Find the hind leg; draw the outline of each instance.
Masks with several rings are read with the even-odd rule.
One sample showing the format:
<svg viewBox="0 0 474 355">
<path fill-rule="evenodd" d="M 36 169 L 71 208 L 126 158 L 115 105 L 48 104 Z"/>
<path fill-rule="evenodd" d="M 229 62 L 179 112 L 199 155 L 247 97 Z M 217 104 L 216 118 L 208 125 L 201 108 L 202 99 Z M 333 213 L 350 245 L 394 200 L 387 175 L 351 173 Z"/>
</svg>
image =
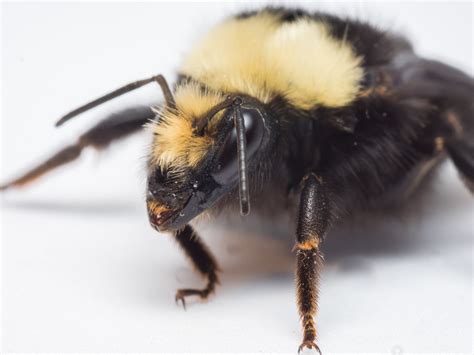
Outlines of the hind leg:
<svg viewBox="0 0 474 355">
<path fill-rule="evenodd" d="M 298 350 L 299 354 L 304 348 L 313 349 L 318 353 L 322 354 L 316 342 L 316 327 L 314 319 L 317 312 L 317 305 L 319 293 L 319 283 L 320 273 L 323 263 L 323 256 L 320 249 L 320 245 L 323 241 L 329 227 L 330 217 L 329 205 L 326 194 L 325 188 L 321 179 L 314 174 L 310 174 L 304 178 L 304 185 L 301 193 L 296 236 L 297 238 L 295 247 L 297 264 L 296 269 L 296 283 L 298 308 L 303 328 L 303 340 Z"/>
<path fill-rule="evenodd" d="M 445 125 L 445 135 L 444 144 L 449 156 L 457 169 L 461 178 L 468 189 L 474 194 L 474 126 L 472 120 L 472 114 L 474 114 L 474 105 L 470 104 L 465 106 L 460 106 L 455 109 L 448 110 L 443 114 L 442 118 Z"/>
<path fill-rule="evenodd" d="M 446 148 L 463 181 L 468 189 L 474 194 L 474 142 L 466 139 L 457 139 L 450 141 Z"/>
<path fill-rule="evenodd" d="M 136 107 L 138 108 L 128 109 L 111 115 L 97 124 L 91 129 L 79 137 L 75 143 L 62 149 L 45 161 L 37 165 L 19 177 L 3 185 L 0 185 L 0 191 L 15 187 L 26 185 L 56 168 L 73 161 L 79 157 L 83 149 L 87 147 L 92 147 L 98 149 L 102 149 L 106 147 L 113 141 L 117 140 L 140 130 L 149 120 L 153 119 L 154 115 L 151 109 L 147 107 Z"/>
</svg>

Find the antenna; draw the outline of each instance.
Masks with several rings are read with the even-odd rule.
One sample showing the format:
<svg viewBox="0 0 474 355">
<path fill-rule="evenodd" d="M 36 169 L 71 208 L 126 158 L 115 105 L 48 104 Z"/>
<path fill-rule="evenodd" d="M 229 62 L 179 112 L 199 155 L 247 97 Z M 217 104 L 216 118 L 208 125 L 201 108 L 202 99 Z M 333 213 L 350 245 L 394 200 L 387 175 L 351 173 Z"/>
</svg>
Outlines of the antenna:
<svg viewBox="0 0 474 355">
<path fill-rule="evenodd" d="M 141 80 L 128 84 L 82 106 L 72 111 L 60 118 L 56 124 L 56 127 L 60 126 L 72 118 L 119 96 L 139 88 L 150 83 L 155 82 L 159 84 L 161 88 L 166 101 L 167 105 L 172 108 L 176 108 L 176 104 L 171 91 L 167 82 L 162 74 L 147 79 Z"/>
<path fill-rule="evenodd" d="M 241 109 L 242 99 L 239 97 L 235 98 L 233 105 L 234 107 L 234 123 L 236 131 L 237 143 L 239 178 L 240 212 L 242 216 L 248 215 L 250 211 L 250 206 L 248 186 L 248 180 L 246 160 L 246 139 L 245 122 L 242 113 Z"/>
</svg>

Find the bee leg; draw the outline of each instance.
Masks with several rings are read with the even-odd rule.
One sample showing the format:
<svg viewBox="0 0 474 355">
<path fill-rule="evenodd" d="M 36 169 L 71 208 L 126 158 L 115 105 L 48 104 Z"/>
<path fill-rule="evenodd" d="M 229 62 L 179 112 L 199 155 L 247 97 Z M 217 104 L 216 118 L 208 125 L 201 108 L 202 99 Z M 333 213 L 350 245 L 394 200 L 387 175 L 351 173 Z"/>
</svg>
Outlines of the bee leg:
<svg viewBox="0 0 474 355">
<path fill-rule="evenodd" d="M 446 147 L 450 157 L 457 169 L 466 187 L 474 194 L 474 143 L 466 139 L 456 139 L 449 142 Z"/>
<path fill-rule="evenodd" d="M 197 296 L 204 300 L 212 293 L 215 291 L 215 288 L 219 281 L 217 274 L 219 268 L 215 259 L 208 248 L 190 225 L 186 225 L 183 229 L 177 232 L 175 236 L 179 244 L 191 261 L 193 265 L 201 274 L 207 278 L 207 284 L 205 288 L 201 289 L 178 289 L 175 298 L 177 302 L 181 301 L 185 309 L 185 298 L 189 296 Z"/>
<path fill-rule="evenodd" d="M 305 348 L 313 348 L 321 354 L 319 347 L 315 344 L 316 336 L 316 330 L 313 318 L 317 311 L 317 306 L 319 282 L 319 275 L 323 262 L 323 256 L 319 248 L 320 244 L 323 240 L 329 224 L 329 218 L 328 203 L 322 183 L 316 175 L 311 174 L 305 177 L 303 189 L 301 195 L 298 218 L 297 233 L 297 242 L 295 246 L 297 261 L 296 277 L 297 299 L 299 312 L 302 322 L 304 335 L 303 336 L 303 341 L 298 349 L 298 353 Z"/>
<path fill-rule="evenodd" d="M 87 147 L 92 147 L 98 149 L 102 149 L 108 146 L 112 141 L 117 140 L 141 129 L 145 123 L 154 117 L 152 110 L 147 107 L 137 107 L 139 108 L 129 109 L 113 114 L 101 121 L 92 128 L 78 138 L 77 142 L 62 149 L 45 161 L 41 163 L 17 178 L 3 185 L 0 185 L 0 191 L 15 187 L 19 187 L 28 184 L 54 169 L 73 161 L 79 157 L 83 149 Z"/>
</svg>

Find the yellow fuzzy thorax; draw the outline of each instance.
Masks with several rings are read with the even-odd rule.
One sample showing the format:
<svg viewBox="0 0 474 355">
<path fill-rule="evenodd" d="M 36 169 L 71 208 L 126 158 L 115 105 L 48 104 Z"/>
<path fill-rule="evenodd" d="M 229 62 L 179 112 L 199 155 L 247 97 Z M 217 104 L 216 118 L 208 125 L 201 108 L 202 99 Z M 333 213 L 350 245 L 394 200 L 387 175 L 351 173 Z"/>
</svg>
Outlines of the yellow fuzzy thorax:
<svg viewBox="0 0 474 355">
<path fill-rule="evenodd" d="M 263 102 L 268 102 L 275 95 L 283 95 L 293 106 L 303 109 L 309 109 L 319 105 L 330 107 L 340 107 L 349 104 L 356 96 L 359 90 L 359 84 L 364 74 L 361 65 L 361 58 L 355 55 L 350 45 L 331 36 L 326 24 L 309 19 L 303 18 L 293 22 L 282 23 L 276 15 L 264 11 L 257 15 L 243 19 L 231 19 L 218 26 L 206 36 L 189 54 L 182 65 L 180 72 L 205 84 L 216 91 L 245 93 L 258 99 Z"/>
<path fill-rule="evenodd" d="M 277 95 L 284 97 L 290 104 L 299 109 L 310 109 L 318 106 L 339 107 L 347 105 L 356 98 L 360 88 L 359 84 L 364 74 L 361 65 L 361 58 L 356 56 L 349 44 L 332 37 L 326 24 L 309 19 L 303 19 L 282 24 L 277 15 L 265 12 L 243 19 L 231 19 L 218 26 L 205 37 L 189 54 L 182 65 L 180 73 L 188 76 L 195 80 L 177 86 L 174 93 L 176 104 L 175 110 L 166 107 L 157 112 L 159 122 L 151 124 L 151 129 L 155 135 L 152 148 L 151 162 L 163 170 L 168 169 L 178 173 L 188 168 L 196 167 L 202 160 L 213 144 L 213 138 L 207 135 L 201 136 L 195 134 L 193 127 L 195 120 L 201 117 L 213 107 L 223 101 L 226 95 L 232 93 L 244 93 L 266 104 Z M 197 82 L 204 84 L 205 90 Z"/>
<path fill-rule="evenodd" d="M 151 130 L 155 136 L 152 146 L 152 152 L 151 161 L 162 169 L 172 168 L 176 172 L 183 168 L 196 166 L 208 151 L 212 144 L 212 138 L 208 136 L 199 136 L 195 134 L 193 126 L 194 121 L 201 117 L 213 107 L 225 99 L 221 94 L 207 90 L 202 90 L 198 84 L 194 83 L 186 83 L 175 88 L 174 96 L 176 103 L 176 109 L 171 109 L 167 107 L 162 110 L 157 110 L 158 120 L 150 125 Z"/>
</svg>

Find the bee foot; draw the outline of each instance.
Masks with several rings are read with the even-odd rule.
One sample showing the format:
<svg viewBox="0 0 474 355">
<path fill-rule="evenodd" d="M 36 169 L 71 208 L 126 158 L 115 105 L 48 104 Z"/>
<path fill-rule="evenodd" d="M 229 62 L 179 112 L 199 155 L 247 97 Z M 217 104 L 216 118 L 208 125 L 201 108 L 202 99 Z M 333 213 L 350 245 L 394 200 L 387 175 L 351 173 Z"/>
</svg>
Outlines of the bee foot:
<svg viewBox="0 0 474 355">
<path fill-rule="evenodd" d="M 298 354 L 300 354 L 305 348 L 312 349 L 316 350 L 319 355 L 323 355 L 321 351 L 314 341 L 308 340 L 306 341 L 305 341 L 299 346 L 298 350 Z"/>
<path fill-rule="evenodd" d="M 191 296 L 198 296 L 203 300 L 207 298 L 208 294 L 207 290 L 191 289 L 178 289 L 176 293 L 175 298 L 176 303 L 181 302 L 184 309 L 186 310 L 186 305 L 185 298 Z"/>
</svg>

